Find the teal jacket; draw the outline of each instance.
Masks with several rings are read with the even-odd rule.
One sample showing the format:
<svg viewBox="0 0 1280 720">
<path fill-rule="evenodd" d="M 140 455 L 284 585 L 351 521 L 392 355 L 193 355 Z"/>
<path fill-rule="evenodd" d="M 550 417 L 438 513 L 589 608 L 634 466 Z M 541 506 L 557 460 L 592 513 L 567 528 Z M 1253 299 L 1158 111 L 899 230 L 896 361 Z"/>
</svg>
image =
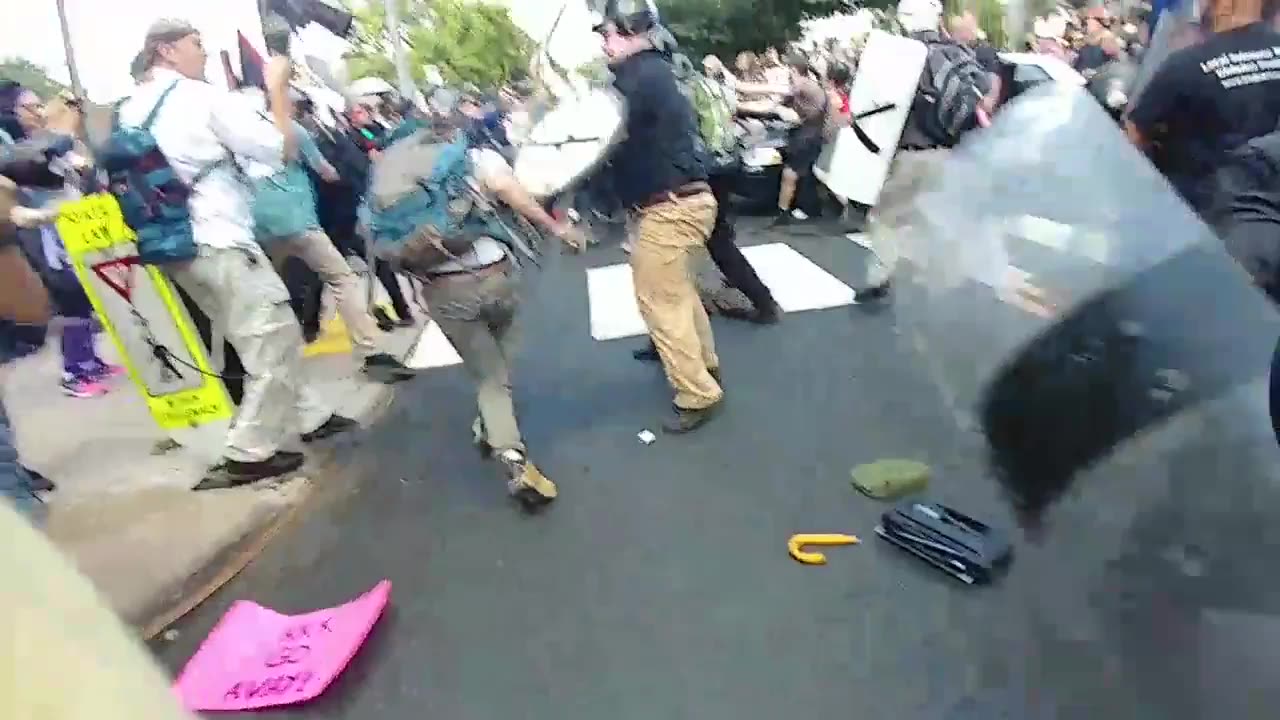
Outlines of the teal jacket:
<svg viewBox="0 0 1280 720">
<path fill-rule="evenodd" d="M 318 171 L 327 165 L 314 140 L 302 126 L 294 122 L 294 132 L 297 140 L 298 156 L 287 161 L 284 168 L 275 174 L 254 180 L 254 219 L 259 242 L 267 243 L 282 238 L 321 229 L 316 208 L 316 196 L 306 166 Z"/>
</svg>

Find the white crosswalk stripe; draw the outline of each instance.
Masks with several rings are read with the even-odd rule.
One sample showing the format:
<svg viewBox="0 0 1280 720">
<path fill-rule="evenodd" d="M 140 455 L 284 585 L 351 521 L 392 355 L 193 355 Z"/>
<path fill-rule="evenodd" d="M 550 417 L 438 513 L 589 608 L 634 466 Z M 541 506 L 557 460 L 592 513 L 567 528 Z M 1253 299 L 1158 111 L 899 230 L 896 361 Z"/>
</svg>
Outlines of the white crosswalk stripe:
<svg viewBox="0 0 1280 720">
<path fill-rule="evenodd" d="M 772 243 L 743 248 L 743 253 L 772 293 L 783 311 L 790 313 L 844 306 L 854 303 L 854 290 L 786 243 Z M 626 263 L 586 269 L 590 331 L 594 340 L 604 341 L 645 335 L 646 329 L 635 302 L 631 269 Z M 411 368 L 421 370 L 459 365 L 463 361 L 435 322 L 431 322 L 419 333 L 407 352 L 404 363 Z M 376 289 L 380 300 L 385 301 L 385 294 L 380 287 Z"/>
<path fill-rule="evenodd" d="M 435 322 L 429 322 L 419 335 L 404 362 L 407 367 L 417 370 L 451 366 L 461 364 L 463 360 Z"/>
<path fill-rule="evenodd" d="M 785 312 L 795 312 L 829 308 L 852 304 L 854 300 L 854 290 L 784 242 L 744 247 L 742 252 Z M 624 263 L 587 270 L 591 334 L 594 339 L 601 341 L 644 335 L 646 330 L 634 298 L 634 287 L 630 267 Z"/>
</svg>

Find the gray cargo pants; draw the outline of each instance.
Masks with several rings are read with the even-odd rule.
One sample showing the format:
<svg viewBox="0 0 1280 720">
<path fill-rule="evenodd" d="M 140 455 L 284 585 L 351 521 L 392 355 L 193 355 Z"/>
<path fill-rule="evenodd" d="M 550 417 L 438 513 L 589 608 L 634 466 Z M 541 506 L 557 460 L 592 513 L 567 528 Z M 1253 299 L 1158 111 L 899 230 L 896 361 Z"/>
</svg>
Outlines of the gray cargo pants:
<svg viewBox="0 0 1280 720">
<path fill-rule="evenodd" d="M 232 249 L 201 247 L 197 258 L 169 270 L 172 277 L 210 319 L 216 338 L 221 331 L 235 348 L 246 371 L 244 398 L 228 433 L 224 453 L 227 459 L 244 462 L 262 461 L 272 457 L 289 438 L 318 429 L 333 413 L 308 383 L 303 370 L 303 339 L 300 327 L 290 307 L 288 291 L 264 252 L 258 247 Z"/>
<path fill-rule="evenodd" d="M 926 150 L 900 150 L 894 157 L 877 202 L 870 215 L 869 236 L 871 255 L 866 272 L 866 288 L 874 288 L 888 284 L 901 257 L 904 238 L 921 219 L 916 203 L 917 198 L 932 175 L 936 174 L 949 153 L 949 149 L 930 149 Z"/>
<path fill-rule="evenodd" d="M 479 416 L 474 427 L 478 438 L 484 440 L 496 453 L 505 450 L 525 450 L 515 415 L 511 389 L 510 365 L 513 358 L 517 339 L 515 317 L 518 306 L 518 270 L 509 258 L 476 271 L 431 277 L 423 284 L 422 295 L 432 317 L 455 348 L 476 385 Z"/>
</svg>

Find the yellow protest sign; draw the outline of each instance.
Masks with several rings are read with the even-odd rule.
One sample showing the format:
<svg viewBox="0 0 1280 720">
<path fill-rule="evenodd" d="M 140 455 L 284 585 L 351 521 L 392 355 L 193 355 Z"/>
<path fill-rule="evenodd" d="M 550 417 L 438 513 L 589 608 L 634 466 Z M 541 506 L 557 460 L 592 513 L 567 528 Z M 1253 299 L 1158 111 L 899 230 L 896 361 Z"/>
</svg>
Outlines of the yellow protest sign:
<svg viewBox="0 0 1280 720">
<path fill-rule="evenodd" d="M 95 194 L 61 206 L 56 225 L 76 274 L 103 325 L 117 347 L 133 382 L 141 391 L 156 422 L 166 430 L 185 428 L 231 418 L 235 409 L 209 361 L 201 341 L 172 284 L 157 268 L 140 264 L 134 234 L 126 224 L 116 200 L 108 194 Z"/>
</svg>

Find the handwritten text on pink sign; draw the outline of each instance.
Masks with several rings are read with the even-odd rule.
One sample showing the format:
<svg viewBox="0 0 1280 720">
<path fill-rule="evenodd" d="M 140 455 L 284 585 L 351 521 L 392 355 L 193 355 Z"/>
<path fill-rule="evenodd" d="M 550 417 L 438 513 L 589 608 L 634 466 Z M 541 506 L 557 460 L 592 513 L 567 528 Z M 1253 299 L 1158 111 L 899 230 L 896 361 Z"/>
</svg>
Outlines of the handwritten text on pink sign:
<svg viewBox="0 0 1280 720">
<path fill-rule="evenodd" d="M 365 640 L 389 601 L 390 582 L 385 580 L 359 598 L 341 606 L 296 616 L 286 616 L 246 600 L 237 602 L 220 621 L 180 675 L 174 687 L 188 710 L 243 710 L 292 704 L 309 700 L 321 694 L 345 668 Z"/>
</svg>

